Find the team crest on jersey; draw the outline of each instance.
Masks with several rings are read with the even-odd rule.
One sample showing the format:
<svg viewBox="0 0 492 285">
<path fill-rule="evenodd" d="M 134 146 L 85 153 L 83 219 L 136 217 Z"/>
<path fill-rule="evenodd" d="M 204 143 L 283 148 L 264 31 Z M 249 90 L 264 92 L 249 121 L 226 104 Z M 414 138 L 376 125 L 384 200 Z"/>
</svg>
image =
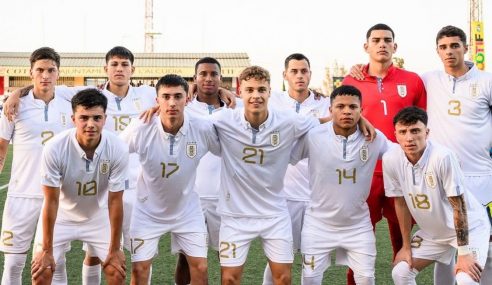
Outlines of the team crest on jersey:
<svg viewBox="0 0 492 285">
<path fill-rule="evenodd" d="M 66 113 L 60 113 L 60 115 L 61 125 L 64 127 L 68 126 L 67 125 L 67 117 Z"/>
<path fill-rule="evenodd" d="M 102 160 L 102 162 L 100 164 L 100 173 L 104 175 L 108 173 L 110 168 L 110 160 Z"/>
<path fill-rule="evenodd" d="M 407 93 L 407 89 L 406 85 L 402 84 L 401 84 L 397 85 L 397 87 L 398 95 L 403 98 L 406 97 Z"/>
<path fill-rule="evenodd" d="M 272 132 L 270 136 L 270 139 L 271 145 L 275 147 L 279 145 L 280 143 L 280 135 L 278 131 L 274 132 Z"/>
<path fill-rule="evenodd" d="M 189 158 L 194 158 L 197 154 L 197 146 L 196 142 L 188 142 L 186 146 L 186 153 Z"/>
<path fill-rule="evenodd" d="M 312 116 L 316 118 L 320 118 L 320 111 L 317 109 L 312 109 L 310 112 Z"/>
<path fill-rule="evenodd" d="M 368 159 L 369 154 L 368 152 L 368 148 L 365 144 L 364 146 L 362 146 L 359 152 L 361 161 L 364 162 L 366 162 Z"/>
<path fill-rule="evenodd" d="M 134 105 L 137 110 L 138 111 L 142 111 L 141 101 L 140 98 L 135 98 L 133 101 Z"/>
<path fill-rule="evenodd" d="M 474 83 L 472 84 L 470 84 L 470 95 L 472 99 L 474 99 L 478 97 L 480 92 L 478 84 Z"/>
<path fill-rule="evenodd" d="M 436 188 L 437 184 L 437 181 L 435 176 L 433 172 L 427 172 L 425 175 L 425 177 L 426 183 L 429 188 Z"/>
</svg>

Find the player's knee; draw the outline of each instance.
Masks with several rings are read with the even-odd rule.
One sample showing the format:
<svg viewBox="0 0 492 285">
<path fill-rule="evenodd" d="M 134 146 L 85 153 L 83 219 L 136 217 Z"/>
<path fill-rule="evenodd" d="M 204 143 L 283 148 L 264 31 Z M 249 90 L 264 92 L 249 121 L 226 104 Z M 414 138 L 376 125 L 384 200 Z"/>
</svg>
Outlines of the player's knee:
<svg viewBox="0 0 492 285">
<path fill-rule="evenodd" d="M 480 284 L 476 282 L 466 273 L 461 271 L 456 274 L 456 279 L 457 285 L 475 285 Z"/>
<path fill-rule="evenodd" d="M 302 280 L 302 284 L 305 285 L 318 285 L 322 284 L 323 275 L 322 274 L 317 276 L 304 276 L 304 274 L 303 273 Z"/>
<path fill-rule="evenodd" d="M 138 279 L 149 275 L 151 265 L 143 262 L 135 262 L 133 263 L 132 264 L 132 275 L 133 275 L 138 278 Z"/>
<path fill-rule="evenodd" d="M 208 265 L 206 259 L 204 261 L 200 262 L 195 266 L 195 270 L 194 271 L 200 276 L 206 276 L 208 271 Z"/>
<path fill-rule="evenodd" d="M 222 270 L 221 278 L 222 280 L 222 285 L 233 285 L 240 284 L 240 276 L 241 275 L 230 272 Z"/>
<path fill-rule="evenodd" d="M 375 284 L 375 280 L 374 276 L 372 277 L 365 276 L 355 273 L 354 275 L 355 283 L 358 285 L 373 285 Z"/>
<path fill-rule="evenodd" d="M 413 281 L 414 281 L 418 273 L 418 271 L 414 269 L 410 268 L 409 264 L 404 261 L 402 261 L 395 265 L 392 271 L 392 278 L 395 284 L 395 285 L 404 284 L 408 284 L 408 282 Z"/>
<path fill-rule="evenodd" d="M 273 274 L 273 278 L 274 284 L 291 284 L 291 276 L 290 272 L 280 272 L 282 273 Z"/>
</svg>

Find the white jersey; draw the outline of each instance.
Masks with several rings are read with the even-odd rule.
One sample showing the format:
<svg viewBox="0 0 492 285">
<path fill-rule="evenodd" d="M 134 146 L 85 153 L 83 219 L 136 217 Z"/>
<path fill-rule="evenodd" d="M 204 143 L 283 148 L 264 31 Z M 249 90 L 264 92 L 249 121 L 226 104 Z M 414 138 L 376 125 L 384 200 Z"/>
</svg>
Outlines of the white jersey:
<svg viewBox="0 0 492 285">
<path fill-rule="evenodd" d="M 153 220 L 166 223 L 172 222 L 186 215 L 190 212 L 200 208 L 199 198 L 194 189 L 196 170 L 201 158 L 209 151 L 219 154 L 220 150 L 218 139 L 211 122 L 200 118 L 185 115 L 184 123 L 176 135 L 169 134 L 164 131 L 159 117 L 154 117 L 151 123 L 146 124 L 136 120 L 120 135 L 129 146 L 129 151 L 137 153 L 142 166 L 142 170 L 138 178 L 137 187 L 137 200 L 134 206 L 146 214 Z"/>
<path fill-rule="evenodd" d="M 72 111 L 70 102 L 64 100 L 60 90 L 55 90 L 55 96 L 47 105 L 43 100 L 35 99 L 31 90 L 28 94 L 20 99 L 20 112 L 12 123 L 3 115 L 0 120 L 0 137 L 6 140 L 11 140 L 13 147 L 13 157 L 11 171 L 11 175 L 8 190 L 8 196 L 17 197 L 44 198 L 41 189 L 39 169 L 44 145 L 49 140 L 56 134 L 66 129 L 73 127 L 71 117 Z"/>
<path fill-rule="evenodd" d="M 202 157 L 198 166 L 195 184 L 195 190 L 202 199 L 218 199 L 219 195 L 220 184 L 221 158 L 209 152 Z M 196 98 L 186 105 L 186 111 L 191 114 L 203 116 L 208 116 L 223 109 L 226 107 L 215 108 L 211 105 L 198 101 Z"/>
<path fill-rule="evenodd" d="M 333 128 L 333 123 L 329 122 L 310 130 L 308 134 L 298 142 L 292 153 L 292 163 L 305 158 L 309 159 L 309 182 L 312 190 L 311 199 L 305 213 L 328 226 L 346 230 L 360 227 L 361 223 L 370 225 L 369 210 L 366 201 L 370 191 L 373 173 L 377 162 L 389 147 L 391 143 L 378 129 L 376 139 L 370 143 L 366 141 L 364 136 L 359 130 L 347 137 L 336 135 Z"/>
<path fill-rule="evenodd" d="M 109 132 L 103 130 L 101 140 L 95 151 L 93 159 L 88 159 L 85 152 L 80 146 L 76 139 L 76 129 L 70 129 L 55 136 L 45 147 L 41 164 L 42 185 L 53 187 L 60 187 L 59 209 L 56 222 L 86 222 L 101 209 L 107 208 L 107 191 L 117 192 L 128 189 L 127 171 L 128 167 L 128 148 L 121 139 Z"/>
<path fill-rule="evenodd" d="M 302 115 L 312 116 L 316 118 L 324 117 L 329 115 L 330 99 L 322 97 L 318 100 L 315 99 L 314 93 L 310 92 L 309 96 L 301 103 L 293 99 L 288 93 L 288 91 L 282 92 L 272 92 L 269 101 L 269 105 L 280 110 L 291 110 Z M 308 160 L 304 159 L 295 165 L 288 165 L 288 166 L 284 180 L 284 190 L 287 200 L 300 201 L 304 201 L 306 202 L 310 200 L 310 195 L 308 165 Z"/>
<path fill-rule="evenodd" d="M 108 98 L 108 103 L 106 112 L 107 116 L 106 122 L 104 128 L 109 131 L 119 134 L 129 125 L 132 119 L 137 118 L 146 110 L 156 105 L 156 88 L 145 85 L 134 87 L 130 85 L 126 96 L 122 98 L 116 95 L 107 89 L 109 83 L 106 83 L 103 90 L 100 91 Z M 140 170 L 140 165 L 137 154 L 130 154 L 129 159 L 130 166 L 129 169 L 129 180 L 130 182 L 129 189 L 135 189 L 138 174 Z M 78 91 L 90 88 L 96 88 L 84 86 L 76 87 L 57 86 L 57 90 L 67 90 L 65 99 L 70 101 L 71 99 Z"/>
<path fill-rule="evenodd" d="M 464 195 L 468 216 L 468 227 L 470 231 L 477 227 L 487 225 L 489 222 L 483 207 L 463 184 L 464 176 L 454 153 L 446 147 L 432 142 L 428 139 L 426 149 L 418 162 L 414 166 L 408 160 L 400 147 L 391 148 L 383 157 L 383 172 L 386 197 L 404 197 L 409 210 L 421 230 L 428 234 L 430 238 L 437 240 L 449 240 L 456 236 L 454 222 L 453 209 L 447 198 Z"/>
<path fill-rule="evenodd" d="M 447 146 L 457 154 L 464 171 L 465 176 L 479 176 L 492 174 L 492 161 L 489 151 L 492 146 L 492 115 L 491 111 L 492 101 L 492 74 L 478 70 L 475 66 L 468 65 L 472 68 L 461 77 L 455 78 L 442 71 L 436 71 L 424 74 L 422 78 L 428 94 L 427 111 L 429 118 L 430 139 Z"/>
<path fill-rule="evenodd" d="M 245 120 L 244 109 L 231 110 L 227 109 L 213 115 L 214 124 L 218 132 L 221 148 L 222 163 L 221 180 L 221 187 L 218 210 L 219 214 L 237 217 L 270 218 L 287 211 L 286 199 L 283 190 L 283 181 L 294 142 L 313 127 L 319 125 L 319 120 L 312 117 L 299 115 L 289 111 L 278 111 L 269 109 L 267 120 L 256 130 Z"/>
</svg>

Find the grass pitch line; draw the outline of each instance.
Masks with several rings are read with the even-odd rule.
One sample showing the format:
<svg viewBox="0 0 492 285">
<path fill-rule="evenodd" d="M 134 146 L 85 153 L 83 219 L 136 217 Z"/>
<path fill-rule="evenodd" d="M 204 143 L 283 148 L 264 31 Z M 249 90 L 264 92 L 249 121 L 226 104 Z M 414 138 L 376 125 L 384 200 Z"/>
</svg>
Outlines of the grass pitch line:
<svg viewBox="0 0 492 285">
<path fill-rule="evenodd" d="M 7 182 L 7 184 L 0 186 L 0 191 L 2 191 L 7 188 L 9 184 Z"/>
</svg>

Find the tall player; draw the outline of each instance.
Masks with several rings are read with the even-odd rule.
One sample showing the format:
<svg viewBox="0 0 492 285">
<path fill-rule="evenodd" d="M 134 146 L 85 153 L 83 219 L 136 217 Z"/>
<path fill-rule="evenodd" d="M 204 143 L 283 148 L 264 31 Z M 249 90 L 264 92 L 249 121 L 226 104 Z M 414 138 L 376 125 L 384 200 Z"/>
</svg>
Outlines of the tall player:
<svg viewBox="0 0 492 285">
<path fill-rule="evenodd" d="M 125 257 L 120 248 L 120 244 L 123 213 L 122 192 L 128 187 L 128 149 L 123 141 L 110 132 L 103 131 L 106 116 L 107 98 L 96 89 L 89 89 L 78 92 L 72 100 L 72 121 L 76 127 L 59 134 L 47 144 L 44 150 L 41 165 L 42 186 L 45 199 L 43 206 L 42 219 L 38 227 L 35 252 L 31 269 L 33 284 L 50 284 L 55 266 L 72 240 L 79 240 L 89 245 L 97 257 L 104 262 L 104 271 L 108 284 L 124 284 L 126 272 Z"/>
<path fill-rule="evenodd" d="M 219 247 L 220 216 L 217 212 L 220 184 L 220 157 L 208 152 L 200 159 L 200 163 L 196 171 L 195 190 L 200 197 L 200 201 L 207 228 L 209 247 L 218 253 Z M 186 107 L 187 111 L 190 115 L 208 116 L 220 111 L 225 107 L 225 103 L 220 99 L 219 92 L 220 85 L 222 81 L 221 72 L 221 65 L 217 59 L 210 57 L 204 57 L 197 61 L 195 65 L 194 85 L 196 85 L 196 93 L 192 101 L 188 103 Z M 178 262 L 175 277 L 175 283 L 178 285 L 184 285 L 190 283 L 189 271 L 185 256 L 181 253 L 178 258 Z"/>
<path fill-rule="evenodd" d="M 444 70 L 426 73 L 422 77 L 428 93 L 428 106 L 430 138 L 438 143 L 446 145 L 457 154 L 465 176 L 465 183 L 467 187 L 482 204 L 487 207 L 489 215 L 491 213 L 492 203 L 492 160 L 489 154 L 492 143 L 492 74 L 478 70 L 471 62 L 465 62 L 464 56 L 468 50 L 466 36 L 462 29 L 452 26 L 445 26 L 436 35 L 436 50 L 443 64 Z M 482 280 L 482 284 L 492 284 L 492 242 L 489 248 L 487 263 L 484 269 Z M 440 276 L 453 275 L 450 267 L 447 274 L 443 273 L 437 274 Z"/>
<path fill-rule="evenodd" d="M 258 66 L 253 66 L 245 69 L 240 75 L 240 92 L 244 105 L 244 109 L 224 110 L 213 115 L 214 124 L 218 132 L 222 153 L 221 189 L 218 210 L 221 215 L 220 240 L 220 256 L 222 279 L 222 284 L 240 284 L 243 266 L 253 238 L 260 237 L 271 268 L 274 284 L 291 284 L 291 265 L 293 260 L 291 223 L 287 208 L 285 196 L 282 191 L 283 181 L 293 143 L 311 128 L 319 124 L 318 120 L 313 117 L 297 115 L 290 111 L 280 112 L 268 108 L 268 101 L 270 93 L 270 77 L 268 71 Z"/>
<path fill-rule="evenodd" d="M 293 163 L 308 157 L 309 171 L 309 184 L 312 191 L 311 198 L 306 211 L 302 230 L 301 249 L 303 256 L 303 265 L 302 284 L 307 285 L 321 284 L 324 272 L 330 265 L 331 261 L 330 252 L 337 250 L 337 261 L 347 265 L 354 270 L 356 284 L 375 284 L 375 270 L 376 250 L 375 237 L 369 215 L 369 211 L 366 201 L 369 194 L 372 177 L 377 161 L 388 148 L 389 142 L 379 130 L 374 142 L 368 143 L 357 125 L 361 115 L 361 107 L 362 95 L 356 87 L 343 85 L 334 90 L 330 97 L 331 105 L 330 110 L 333 120 L 329 123 L 314 128 L 298 142 L 292 154 Z M 331 151 L 326 149 L 330 145 Z"/>
<path fill-rule="evenodd" d="M 60 90 L 54 90 L 59 75 L 60 57 L 52 48 L 44 47 L 34 51 L 30 57 L 31 68 L 30 72 L 33 88 L 20 102 L 22 110 L 14 120 L 9 122 L 4 115 L 0 120 L 0 169 L 3 169 L 9 142 L 12 141 L 13 149 L 12 171 L 2 219 L 2 241 L 0 245 L 0 249 L 4 254 L 4 266 L 1 284 L 11 284 L 20 285 L 27 254 L 34 236 L 43 201 L 43 196 L 40 184 L 41 178 L 39 173 L 41 154 L 45 144 L 56 134 L 72 126 L 70 119 L 71 112 L 70 103 L 64 100 Z M 66 283 L 66 274 L 64 258 L 61 258 L 57 264 L 56 271 L 56 281 L 60 284 Z"/>
<path fill-rule="evenodd" d="M 409 107 L 400 111 L 394 118 L 395 132 L 400 147 L 394 148 L 386 153 L 383 158 L 383 166 L 386 196 L 395 197 L 395 208 L 403 235 L 403 246 L 396 256 L 392 273 L 393 281 L 398 285 L 416 284 L 415 277 L 422 269 L 435 262 L 449 263 L 455 256 L 457 247 L 458 254 L 455 272 L 457 284 L 478 284 L 482 270 L 487 258 L 490 223 L 482 206 L 468 190 L 468 186 L 464 181 L 464 176 L 455 154 L 445 147 L 427 139 L 429 132 L 427 125 L 427 114 L 419 108 Z M 410 239 L 413 218 L 420 228 Z"/>
<path fill-rule="evenodd" d="M 190 267 L 191 284 L 207 284 L 207 233 L 198 195 L 194 190 L 197 167 L 201 158 L 210 150 L 219 155 L 220 148 L 216 133 L 211 122 L 200 117 L 185 115 L 186 96 L 188 92 L 188 84 L 182 77 L 171 74 L 161 78 L 156 85 L 160 110 L 159 117 L 154 117 L 150 123 L 135 122 L 121 135 L 129 145 L 130 152 L 138 153 L 142 167 L 137 186 L 138 192 L 138 199 L 136 203 L 131 225 L 132 249 L 132 284 L 148 284 L 149 269 L 153 258 L 157 255 L 159 238 L 169 231 L 172 237 L 172 251 L 176 253 L 180 252 L 184 254 Z"/>
<path fill-rule="evenodd" d="M 300 114 L 317 118 L 328 116 L 330 103 L 329 99 L 323 97 L 317 98 L 315 94 L 308 89 L 312 73 L 310 69 L 310 60 L 304 55 L 299 53 L 295 53 L 290 55 L 286 58 L 284 63 L 285 69 L 283 73 L 284 80 L 288 82 L 288 90 L 283 92 L 272 92 L 271 96 L 269 100 L 271 106 L 280 110 L 289 110 Z M 294 165 L 289 165 L 285 174 L 283 191 L 284 191 L 287 201 L 288 210 L 291 217 L 294 251 L 299 253 L 301 240 L 301 232 L 305 210 L 310 199 L 309 179 L 307 163 L 307 158 Z M 271 271 L 267 263 L 264 273 L 263 285 L 272 284 L 272 280 Z"/>
<path fill-rule="evenodd" d="M 367 31 L 364 47 L 369 56 L 369 64 L 363 67 L 362 71 L 364 79 L 359 80 L 350 76 L 344 77 L 343 84 L 356 86 L 364 95 L 362 115 L 368 120 L 390 140 L 395 141 L 395 136 L 393 130 L 392 119 L 396 113 L 404 107 L 415 106 L 426 109 L 426 92 L 422 81 L 417 74 L 392 66 L 392 55 L 397 51 L 397 45 L 394 41 L 394 32 L 390 27 L 384 24 L 376 24 Z M 385 197 L 381 164 L 379 160 L 375 171 L 368 201 L 373 227 L 381 220 L 383 216 L 387 218 L 394 256 L 402 246 L 402 239 L 394 208 L 394 199 Z M 354 284 L 353 275 L 349 272 L 347 280 L 349 284 Z"/>
</svg>

